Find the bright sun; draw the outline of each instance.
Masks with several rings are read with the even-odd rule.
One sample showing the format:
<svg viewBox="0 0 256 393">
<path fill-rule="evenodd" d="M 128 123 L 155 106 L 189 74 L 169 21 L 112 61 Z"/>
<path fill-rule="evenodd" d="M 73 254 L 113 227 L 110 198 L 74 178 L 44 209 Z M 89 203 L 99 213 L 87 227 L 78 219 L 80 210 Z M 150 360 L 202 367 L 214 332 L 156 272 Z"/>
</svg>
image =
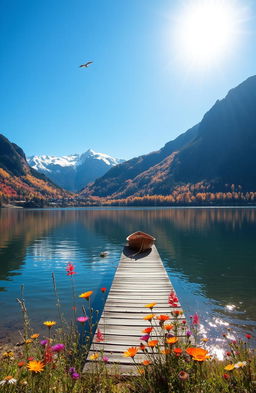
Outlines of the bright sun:
<svg viewBox="0 0 256 393">
<path fill-rule="evenodd" d="M 239 28 L 240 11 L 237 6 L 234 0 L 192 0 L 186 2 L 176 21 L 175 38 L 179 54 L 184 60 L 192 65 L 196 65 L 201 67 L 218 62 L 228 53 L 235 43 Z"/>
</svg>

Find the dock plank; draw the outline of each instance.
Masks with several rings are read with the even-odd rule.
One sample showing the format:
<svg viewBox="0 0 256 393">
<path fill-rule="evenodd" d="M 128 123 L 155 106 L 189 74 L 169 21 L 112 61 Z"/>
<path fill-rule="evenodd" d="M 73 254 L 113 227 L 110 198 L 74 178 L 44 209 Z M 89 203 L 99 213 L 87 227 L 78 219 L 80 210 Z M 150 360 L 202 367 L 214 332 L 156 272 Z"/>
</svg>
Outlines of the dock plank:
<svg viewBox="0 0 256 393">
<path fill-rule="evenodd" d="M 131 346 L 138 346 L 140 342 L 140 336 L 143 336 L 142 330 L 151 325 L 143 317 L 152 312 L 149 308 L 145 308 L 146 304 L 153 302 L 157 303 L 153 310 L 153 315 L 168 314 L 170 317 L 169 323 L 173 323 L 177 318 L 172 315 L 171 311 L 176 310 L 183 311 L 179 303 L 176 308 L 171 308 L 168 303 L 168 297 L 173 288 L 156 247 L 154 245 L 150 252 L 142 254 L 131 253 L 126 246 L 120 258 L 119 264 L 100 319 L 98 326 L 104 336 L 104 341 L 99 343 L 95 334 L 91 346 L 87 361 L 83 371 L 89 371 L 98 361 L 90 361 L 90 355 L 96 351 L 100 354 L 99 362 L 104 352 L 109 358 L 108 368 L 115 373 L 117 369 L 115 364 L 119 364 L 119 369 L 122 374 L 137 374 L 137 370 L 132 359 L 123 357 L 123 352 Z M 147 358 L 144 352 L 139 351 L 135 358 L 137 365 Z M 179 328 L 177 335 L 182 341 L 185 336 L 185 328 Z M 159 328 L 158 321 L 154 320 L 153 324 L 158 332 Z M 156 333 L 154 330 L 151 335 L 152 339 L 156 338 Z M 180 314 L 178 319 L 185 319 L 184 314 Z"/>
</svg>

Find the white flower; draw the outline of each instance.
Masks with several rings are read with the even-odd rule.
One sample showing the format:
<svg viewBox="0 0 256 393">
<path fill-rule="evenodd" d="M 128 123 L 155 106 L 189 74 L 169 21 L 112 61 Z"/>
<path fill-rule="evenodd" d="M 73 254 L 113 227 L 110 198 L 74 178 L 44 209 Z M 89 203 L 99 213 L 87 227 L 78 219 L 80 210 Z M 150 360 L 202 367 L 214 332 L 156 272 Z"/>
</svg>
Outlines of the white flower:
<svg viewBox="0 0 256 393">
<path fill-rule="evenodd" d="M 238 362 L 233 366 L 236 368 L 242 368 L 246 366 L 247 362 L 246 361 L 240 362 L 242 361 Z"/>
<path fill-rule="evenodd" d="M 15 384 L 17 381 L 17 379 L 16 379 L 11 376 L 9 376 L 5 377 L 1 382 L 0 380 L 0 385 L 3 385 L 7 383 L 10 384 Z"/>
</svg>

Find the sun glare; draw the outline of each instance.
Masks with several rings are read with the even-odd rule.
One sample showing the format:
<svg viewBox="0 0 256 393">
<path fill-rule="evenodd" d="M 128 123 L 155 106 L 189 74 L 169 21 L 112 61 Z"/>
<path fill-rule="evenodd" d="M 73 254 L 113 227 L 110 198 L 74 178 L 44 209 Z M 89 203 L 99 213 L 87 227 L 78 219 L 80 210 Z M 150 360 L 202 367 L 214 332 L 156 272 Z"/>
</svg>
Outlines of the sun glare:
<svg viewBox="0 0 256 393">
<path fill-rule="evenodd" d="M 185 62 L 201 67 L 218 62 L 235 46 L 240 26 L 241 11 L 234 0 L 194 0 L 192 1 L 187 1 L 176 19 L 175 41 L 179 55 Z"/>
</svg>

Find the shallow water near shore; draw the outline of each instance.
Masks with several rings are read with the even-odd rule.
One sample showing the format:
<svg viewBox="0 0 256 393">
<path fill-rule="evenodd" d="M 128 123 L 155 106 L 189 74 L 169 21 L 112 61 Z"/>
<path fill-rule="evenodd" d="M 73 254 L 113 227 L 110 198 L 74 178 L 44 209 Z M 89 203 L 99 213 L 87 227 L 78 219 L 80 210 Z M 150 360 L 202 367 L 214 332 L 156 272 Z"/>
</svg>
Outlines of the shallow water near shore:
<svg viewBox="0 0 256 393">
<path fill-rule="evenodd" d="M 16 299 L 20 297 L 20 287 L 24 284 L 25 299 L 32 323 L 36 330 L 41 329 L 41 321 L 57 318 L 56 303 L 52 282 L 52 271 L 55 274 L 58 292 L 65 315 L 71 317 L 73 303 L 71 277 L 67 276 L 65 269 L 68 262 L 73 262 L 77 273 L 74 277 L 75 289 L 77 295 L 88 290 L 93 290 L 92 301 L 93 308 L 102 311 L 103 299 L 100 287 L 110 288 L 125 240 L 127 235 L 137 230 L 148 232 L 156 238 L 156 245 L 188 319 L 191 314 L 198 311 L 201 321 L 201 328 L 204 335 L 210 339 L 208 343 L 221 358 L 224 333 L 233 339 L 246 333 L 256 333 L 256 208 L 249 208 L 120 208 L 56 209 L 46 210 L 0 209 L 0 304 L 1 310 L 0 341 L 12 340 L 22 326 L 22 318 Z M 76 298 L 77 313 L 81 313 L 82 299 Z M 100 251 L 108 251 L 108 256 L 104 258 L 100 257 Z"/>
</svg>

